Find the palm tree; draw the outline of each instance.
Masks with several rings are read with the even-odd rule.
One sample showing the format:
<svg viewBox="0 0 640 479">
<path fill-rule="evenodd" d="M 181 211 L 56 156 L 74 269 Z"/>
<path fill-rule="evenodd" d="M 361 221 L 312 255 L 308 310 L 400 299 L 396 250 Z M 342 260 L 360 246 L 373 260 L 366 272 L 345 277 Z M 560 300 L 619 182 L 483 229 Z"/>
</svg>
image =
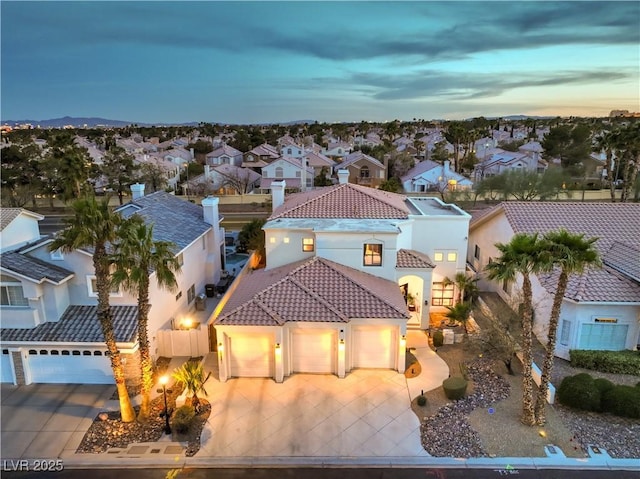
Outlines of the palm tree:
<svg viewBox="0 0 640 479">
<path fill-rule="evenodd" d="M 478 278 L 468 276 L 464 273 L 457 273 L 455 277 L 453 282 L 454 282 L 458 291 L 458 296 L 457 301 L 458 303 L 467 301 L 473 303 L 477 298 L 479 291 L 477 286 Z"/>
<path fill-rule="evenodd" d="M 119 398 L 121 418 L 123 422 L 131 422 L 136 418 L 125 383 L 124 367 L 117 347 L 112 315 L 109 300 L 111 286 L 110 275 L 110 260 L 107 250 L 108 245 L 115 240 L 117 227 L 122 218 L 110 209 L 108 204 L 109 197 L 98 203 L 94 196 L 77 200 L 73 205 L 74 216 L 66 221 L 67 228 L 62 231 L 49 246 L 50 251 L 60 250 L 70 252 L 80 248 L 93 248 L 93 264 L 95 271 L 98 303 L 97 308 L 97 318 L 100 323 L 105 342 L 107 346 Z"/>
<path fill-rule="evenodd" d="M 489 279 L 509 282 L 514 281 L 518 274 L 522 275 L 523 285 L 522 326 L 523 380 L 523 410 L 521 421 L 526 425 L 533 426 L 535 422 L 533 395 L 532 366 L 532 333 L 533 299 L 531 281 L 531 275 L 545 269 L 544 265 L 548 262 L 545 252 L 543 243 L 536 234 L 519 233 L 513 236 L 510 242 L 506 244 L 499 243 L 495 245 L 501 254 L 497 259 L 489 263 L 485 268 Z"/>
<path fill-rule="evenodd" d="M 472 306 L 470 302 L 460 302 L 453 306 L 447 306 L 448 312 L 444 315 L 452 322 L 458 322 L 462 324 L 466 335 L 468 334 L 467 323 L 471 314 Z"/>
<path fill-rule="evenodd" d="M 154 274 L 158 286 L 172 290 L 177 286 L 175 275 L 181 268 L 180 264 L 173 251 L 174 243 L 153 240 L 153 226 L 147 226 L 138 216 L 133 216 L 122 224 L 118 231 L 118 236 L 112 260 L 115 267 L 112 279 L 114 285 L 122 286 L 133 294 L 137 294 L 138 312 L 137 320 L 142 384 L 141 389 L 142 402 L 137 419 L 142 422 L 148 420 L 150 413 L 150 397 L 153 384 L 153 366 L 150 353 L 148 334 L 148 316 L 151 306 L 149 299 L 150 275 Z"/>
<path fill-rule="evenodd" d="M 585 239 L 583 234 L 573 234 L 563 229 L 547 233 L 544 238 L 548 245 L 552 263 L 547 266 L 560 268 L 557 285 L 555 292 L 550 316 L 545 358 L 535 405 L 535 411 L 536 423 L 541 426 L 546 423 L 545 410 L 547 393 L 554 363 L 554 354 L 559 320 L 562 303 L 570 275 L 582 273 L 588 267 L 600 267 L 600 256 L 594 246 L 598 238 Z"/>
<path fill-rule="evenodd" d="M 187 391 L 192 396 L 190 401 L 196 412 L 198 412 L 200 403 L 197 393 L 201 393 L 207 396 L 207 393 L 204 385 L 211 375 L 210 371 L 205 377 L 204 368 L 202 363 L 188 361 L 179 368 L 174 371 L 172 375 L 175 380 L 183 385 Z"/>
<path fill-rule="evenodd" d="M 606 158 L 606 167 L 608 176 L 611 200 L 611 202 L 615 202 L 615 191 L 616 179 L 614 171 L 614 154 L 616 134 L 612 132 L 607 132 L 595 138 L 595 148 L 598 153 L 604 151 Z"/>
</svg>

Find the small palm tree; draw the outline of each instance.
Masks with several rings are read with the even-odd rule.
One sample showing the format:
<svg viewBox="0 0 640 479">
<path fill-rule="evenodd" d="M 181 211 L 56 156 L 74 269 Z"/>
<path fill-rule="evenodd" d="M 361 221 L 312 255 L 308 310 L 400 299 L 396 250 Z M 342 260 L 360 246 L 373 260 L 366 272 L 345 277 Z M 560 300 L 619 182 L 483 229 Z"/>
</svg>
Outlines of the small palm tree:
<svg viewBox="0 0 640 479">
<path fill-rule="evenodd" d="M 453 306 L 447 306 L 448 312 L 444 315 L 452 322 L 458 322 L 462 324 L 465 331 L 465 335 L 468 335 L 467 323 L 469 319 L 471 314 L 472 306 L 470 302 L 461 302 Z"/>
<path fill-rule="evenodd" d="M 599 267 L 601 263 L 598 252 L 594 247 L 597 238 L 585 239 L 583 234 L 574 234 L 563 229 L 550 232 L 543 237 L 548 244 L 548 250 L 551 255 L 551 263 L 547 264 L 550 268 L 559 267 L 560 271 L 554 297 L 549 321 L 546 351 L 535 407 L 536 423 L 541 426 L 546 423 L 545 411 L 548 388 L 552 373 L 558 326 L 563 299 L 567 288 L 569 277 L 573 274 L 582 273 L 588 267 Z"/>
<path fill-rule="evenodd" d="M 97 299 L 97 318 L 100 324 L 109 355 L 119 398 L 121 418 L 123 422 L 132 422 L 135 418 L 135 413 L 126 387 L 124 369 L 119 350 L 117 346 L 111 310 L 109 300 L 111 285 L 110 276 L 111 261 L 107 251 L 108 245 L 115 240 L 117 228 L 122 218 L 110 209 L 107 198 L 99 203 L 94 196 L 75 201 L 73 205 L 74 216 L 65 222 L 67 226 L 54 240 L 49 246 L 49 251 L 61 250 L 65 252 L 70 252 L 82 248 L 91 248 L 96 279 Z"/>
<path fill-rule="evenodd" d="M 118 239 L 114 246 L 114 252 L 112 259 L 115 268 L 112 278 L 112 284 L 122 286 L 133 294 L 137 294 L 138 314 L 137 321 L 142 383 L 141 392 L 142 400 L 138 416 L 138 420 L 142 422 L 148 420 L 150 413 L 151 392 L 153 385 L 153 366 L 150 353 L 148 334 L 148 317 L 151 306 L 149 299 L 150 275 L 154 271 L 156 283 L 161 287 L 173 291 L 177 286 L 175 274 L 181 270 L 180 264 L 173 251 L 174 244 L 170 242 L 153 240 L 153 226 L 147 226 L 137 215 L 124 221 L 118 231 Z"/>
<path fill-rule="evenodd" d="M 198 395 L 200 392 L 206 396 L 208 395 L 204 386 L 211 374 L 211 371 L 205 376 L 204 368 L 202 364 L 191 361 L 188 361 L 173 372 L 172 376 L 177 382 L 182 384 L 187 391 L 191 396 L 190 403 L 198 413 L 200 403 Z"/>
<path fill-rule="evenodd" d="M 531 275 L 544 270 L 548 269 L 549 257 L 545 250 L 545 245 L 536 234 L 519 233 L 513 236 L 510 242 L 506 244 L 498 243 L 494 246 L 502 253 L 497 259 L 489 263 L 485 268 L 489 279 L 511 282 L 515 280 L 518 274 L 522 276 L 523 286 L 522 328 L 523 378 L 523 412 L 521 420 L 525 425 L 535 426 L 535 418 L 533 398 L 532 353 L 532 338 L 533 298 L 531 280 Z"/>
<path fill-rule="evenodd" d="M 479 292 L 477 285 L 478 280 L 477 278 L 468 276 L 464 273 L 457 273 L 454 279 L 453 284 L 454 282 L 458 291 L 458 296 L 457 301 L 458 303 L 467 301 L 473 303 L 477 299 Z"/>
</svg>

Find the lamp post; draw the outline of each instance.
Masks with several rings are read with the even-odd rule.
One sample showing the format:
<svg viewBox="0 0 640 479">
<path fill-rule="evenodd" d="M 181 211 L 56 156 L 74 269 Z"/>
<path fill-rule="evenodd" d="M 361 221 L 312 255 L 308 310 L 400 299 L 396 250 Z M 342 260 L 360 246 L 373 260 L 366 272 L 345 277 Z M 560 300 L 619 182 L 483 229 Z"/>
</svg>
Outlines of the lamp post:
<svg viewBox="0 0 640 479">
<path fill-rule="evenodd" d="M 158 393 L 162 392 L 164 397 L 164 409 L 162 413 L 161 411 L 160 417 L 164 416 L 165 420 L 165 428 L 164 430 L 165 434 L 171 434 L 171 429 L 169 421 L 170 413 L 168 408 L 167 397 L 167 392 L 171 393 L 171 390 L 167 390 L 166 386 L 169 380 L 168 376 L 164 375 L 160 377 L 159 381 L 163 388 L 157 390 Z"/>
</svg>

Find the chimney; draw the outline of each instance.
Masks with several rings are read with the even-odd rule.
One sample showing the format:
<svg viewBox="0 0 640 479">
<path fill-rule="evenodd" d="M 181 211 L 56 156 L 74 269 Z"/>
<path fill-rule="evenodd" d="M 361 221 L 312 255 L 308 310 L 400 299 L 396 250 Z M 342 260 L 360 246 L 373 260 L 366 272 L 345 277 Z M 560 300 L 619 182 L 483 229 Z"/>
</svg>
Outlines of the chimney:
<svg viewBox="0 0 640 479">
<path fill-rule="evenodd" d="M 191 159 L 194 159 L 195 158 L 194 153 L 194 148 L 190 148 L 190 153 Z"/>
<path fill-rule="evenodd" d="M 301 174 L 300 178 L 301 182 L 301 190 L 302 192 L 306 191 L 306 183 L 307 169 L 307 165 L 308 161 L 305 157 L 301 157 Z"/>
<path fill-rule="evenodd" d="M 349 171 L 345 169 L 339 169 L 338 172 L 339 184 L 346 184 L 348 183 L 349 175 Z"/>
<path fill-rule="evenodd" d="M 272 210 L 274 211 L 280 206 L 284 203 L 284 192 L 286 183 L 284 179 L 280 181 L 275 181 L 271 183 L 272 201 Z"/>
<path fill-rule="evenodd" d="M 220 248 L 224 240 L 219 221 L 219 212 L 218 207 L 219 201 L 219 197 L 208 196 L 202 200 L 201 204 L 203 209 L 203 216 L 204 222 L 212 226 L 213 234 L 213 246 L 208 246 L 208 252 L 207 259 L 204 266 L 207 276 L 217 277 L 215 272 L 221 269 L 222 262 L 220 256 Z"/>
<path fill-rule="evenodd" d="M 136 183 L 130 186 L 130 187 L 132 194 L 132 199 L 135 200 L 144 196 L 145 184 Z"/>
<path fill-rule="evenodd" d="M 450 162 L 449 160 L 445 160 L 444 162 L 443 169 L 444 176 L 448 176 L 450 172 Z"/>
<path fill-rule="evenodd" d="M 206 164 L 204 166 L 204 174 L 205 180 L 209 180 L 210 176 L 210 165 Z"/>
</svg>

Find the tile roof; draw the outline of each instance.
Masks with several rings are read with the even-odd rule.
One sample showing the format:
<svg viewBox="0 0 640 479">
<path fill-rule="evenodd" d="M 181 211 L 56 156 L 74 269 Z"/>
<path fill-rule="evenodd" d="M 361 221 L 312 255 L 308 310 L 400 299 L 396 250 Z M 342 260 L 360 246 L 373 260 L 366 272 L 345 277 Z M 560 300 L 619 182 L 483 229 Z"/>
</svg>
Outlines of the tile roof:
<svg viewBox="0 0 640 479">
<path fill-rule="evenodd" d="M 24 213 L 37 219 L 43 219 L 44 217 L 34 212 L 32 212 L 22 208 L 8 208 L 2 207 L 0 210 L 0 231 L 4 230 L 10 223 L 22 213 Z"/>
<path fill-rule="evenodd" d="M 352 318 L 404 318 L 408 317 L 404 300 L 398 286 L 392 282 L 333 262 L 319 257 L 268 270 L 256 270 L 243 278 L 216 320 L 214 324 L 225 325 L 279 325 L 291 321 L 320 322 L 347 322 Z"/>
<path fill-rule="evenodd" d="M 48 263 L 39 259 L 17 252 L 8 252 L 0 256 L 0 266 L 4 269 L 30 279 L 38 283 L 45 281 L 55 284 L 59 284 L 65 280 L 73 276 L 74 272 Z"/>
<path fill-rule="evenodd" d="M 240 155 L 242 155 L 242 152 L 226 144 L 223 144 L 215 149 L 211 152 L 206 155 L 206 158 L 216 158 L 225 155 L 233 157 Z"/>
<path fill-rule="evenodd" d="M 633 275 L 638 273 L 640 260 L 637 252 L 640 248 L 640 204 L 632 203 L 532 202 L 503 202 L 471 220 L 470 230 L 503 211 L 515 233 L 545 233 L 563 228 L 572 233 L 585 235 L 585 238 L 598 237 L 595 246 L 603 258 L 605 265 L 602 269 L 591 269 L 580 275 L 571 275 L 565 297 L 578 301 L 631 302 L 640 302 L 640 284 L 633 280 Z M 542 285 L 552 295 L 556 288 L 558 271 L 551 273 L 538 275 Z"/>
<path fill-rule="evenodd" d="M 436 266 L 429 256 L 425 254 L 415 250 L 400 249 L 397 253 L 397 257 L 396 268 L 435 268 Z"/>
<path fill-rule="evenodd" d="M 406 181 L 433 169 L 438 168 L 442 168 L 443 165 L 440 164 L 431 160 L 422 160 L 424 161 L 417 162 L 414 167 L 409 170 L 402 178 L 401 176 L 401 181 Z"/>
<path fill-rule="evenodd" d="M 30 329 L 4 328 L 0 330 L 2 342 L 63 342 L 96 343 L 104 342 L 104 337 L 97 316 L 97 306 L 76 306 L 69 306 L 57 322 L 47 322 Z M 111 310 L 113 317 L 114 329 L 116 341 L 126 343 L 135 342 L 137 334 L 137 306 L 112 306 Z"/>
<path fill-rule="evenodd" d="M 408 218 L 409 210 L 405 203 L 406 196 L 358 185 L 346 183 L 328 187 L 315 189 L 309 192 L 293 194 L 288 196 L 283 204 L 275 210 L 269 219 L 286 218 L 329 218 L 372 219 L 403 219 Z"/>
<path fill-rule="evenodd" d="M 375 158 L 365 154 L 360 151 L 355 152 L 351 153 L 344 158 L 342 162 L 339 163 L 339 167 L 343 168 L 354 163 L 358 161 L 363 160 L 367 161 L 379 167 L 384 168 L 384 165 L 380 161 Z"/>
<path fill-rule="evenodd" d="M 182 199 L 163 191 L 159 191 L 134 200 L 124 205 L 117 210 L 137 208 L 134 213 L 141 216 L 147 224 L 153 224 L 153 235 L 155 241 L 170 241 L 176 244 L 178 251 L 182 250 L 207 231 L 212 226 L 204 221 L 203 210 L 201 206 Z"/>
</svg>

